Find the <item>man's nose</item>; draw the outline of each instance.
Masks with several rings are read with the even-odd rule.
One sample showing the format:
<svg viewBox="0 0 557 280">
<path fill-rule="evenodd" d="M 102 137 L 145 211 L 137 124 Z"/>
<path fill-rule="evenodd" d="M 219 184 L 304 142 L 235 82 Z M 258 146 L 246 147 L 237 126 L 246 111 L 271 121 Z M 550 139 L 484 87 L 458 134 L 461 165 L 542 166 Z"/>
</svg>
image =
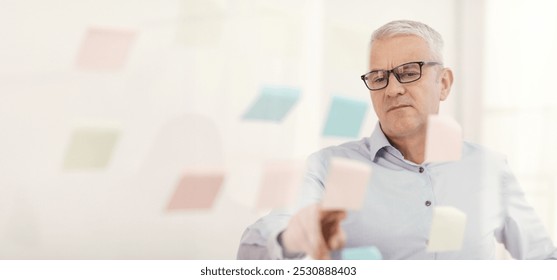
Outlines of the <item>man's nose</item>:
<svg viewBox="0 0 557 280">
<path fill-rule="evenodd" d="M 385 89 L 385 93 L 389 96 L 393 96 L 393 97 L 400 94 L 404 94 L 405 89 L 403 85 L 397 80 L 396 76 L 392 73 L 389 76 L 389 82 L 386 88 Z"/>
</svg>

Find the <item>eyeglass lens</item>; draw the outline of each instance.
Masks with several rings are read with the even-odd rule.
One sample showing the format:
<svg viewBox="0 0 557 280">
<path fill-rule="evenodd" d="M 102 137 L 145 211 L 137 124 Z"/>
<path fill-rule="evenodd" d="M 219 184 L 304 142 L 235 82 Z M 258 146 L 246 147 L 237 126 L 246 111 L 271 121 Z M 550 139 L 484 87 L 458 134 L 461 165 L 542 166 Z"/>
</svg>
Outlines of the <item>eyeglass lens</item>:
<svg viewBox="0 0 557 280">
<path fill-rule="evenodd" d="M 418 80 L 421 76 L 421 67 L 420 63 L 408 63 L 397 67 L 392 70 L 381 70 L 373 71 L 367 75 L 365 80 L 367 85 L 370 89 L 380 89 L 386 87 L 388 83 L 389 78 L 389 74 L 392 72 L 400 83 L 407 83 L 412 82 Z"/>
</svg>

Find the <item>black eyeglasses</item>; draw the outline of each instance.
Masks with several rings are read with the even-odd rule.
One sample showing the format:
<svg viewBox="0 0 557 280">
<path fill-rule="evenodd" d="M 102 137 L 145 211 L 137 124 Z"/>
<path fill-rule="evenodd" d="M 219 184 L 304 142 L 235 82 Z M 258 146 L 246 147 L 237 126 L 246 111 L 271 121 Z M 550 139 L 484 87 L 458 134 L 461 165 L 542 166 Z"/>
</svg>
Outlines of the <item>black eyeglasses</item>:
<svg viewBox="0 0 557 280">
<path fill-rule="evenodd" d="M 400 65 L 390 70 L 375 70 L 365 74 L 360 77 L 368 89 L 374 91 L 383 89 L 387 87 L 389 82 L 389 76 L 391 72 L 400 83 L 410 83 L 416 81 L 420 79 L 422 74 L 422 67 L 425 65 L 443 65 L 438 62 L 425 62 L 421 61 L 419 62 L 411 62 Z"/>
</svg>

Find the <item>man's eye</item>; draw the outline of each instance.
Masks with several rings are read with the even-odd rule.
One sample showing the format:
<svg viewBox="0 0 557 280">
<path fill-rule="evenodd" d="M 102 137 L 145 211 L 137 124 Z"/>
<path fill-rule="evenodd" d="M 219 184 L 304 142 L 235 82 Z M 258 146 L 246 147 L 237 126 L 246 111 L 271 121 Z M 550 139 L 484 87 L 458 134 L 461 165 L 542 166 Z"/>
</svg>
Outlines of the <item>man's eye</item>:
<svg viewBox="0 0 557 280">
<path fill-rule="evenodd" d="M 401 73 L 400 76 L 402 78 L 415 78 L 419 76 L 421 74 L 418 72 L 403 72 L 405 73 Z"/>
<path fill-rule="evenodd" d="M 384 81 L 386 79 L 382 77 L 380 78 L 375 78 L 371 81 L 374 83 L 379 83 Z"/>
</svg>

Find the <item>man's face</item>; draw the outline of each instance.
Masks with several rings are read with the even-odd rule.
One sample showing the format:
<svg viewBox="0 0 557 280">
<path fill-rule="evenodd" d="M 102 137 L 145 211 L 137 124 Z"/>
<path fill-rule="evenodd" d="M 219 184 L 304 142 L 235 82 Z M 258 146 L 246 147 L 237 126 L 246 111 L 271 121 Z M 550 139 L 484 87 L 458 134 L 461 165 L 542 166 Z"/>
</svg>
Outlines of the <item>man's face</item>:
<svg viewBox="0 0 557 280">
<path fill-rule="evenodd" d="M 421 78 L 413 82 L 401 84 L 391 72 L 388 85 L 385 89 L 370 91 L 373 105 L 384 133 L 391 139 L 415 136 L 425 132 L 428 115 L 438 113 L 440 101 L 445 100 L 449 93 L 452 82 L 452 74 L 450 69 L 435 65 L 423 65 Z M 370 70 L 389 70 L 404 63 L 422 61 L 428 62 L 435 61 L 426 41 L 419 37 L 410 35 L 403 35 L 374 41 L 371 48 L 370 61 Z"/>
</svg>

